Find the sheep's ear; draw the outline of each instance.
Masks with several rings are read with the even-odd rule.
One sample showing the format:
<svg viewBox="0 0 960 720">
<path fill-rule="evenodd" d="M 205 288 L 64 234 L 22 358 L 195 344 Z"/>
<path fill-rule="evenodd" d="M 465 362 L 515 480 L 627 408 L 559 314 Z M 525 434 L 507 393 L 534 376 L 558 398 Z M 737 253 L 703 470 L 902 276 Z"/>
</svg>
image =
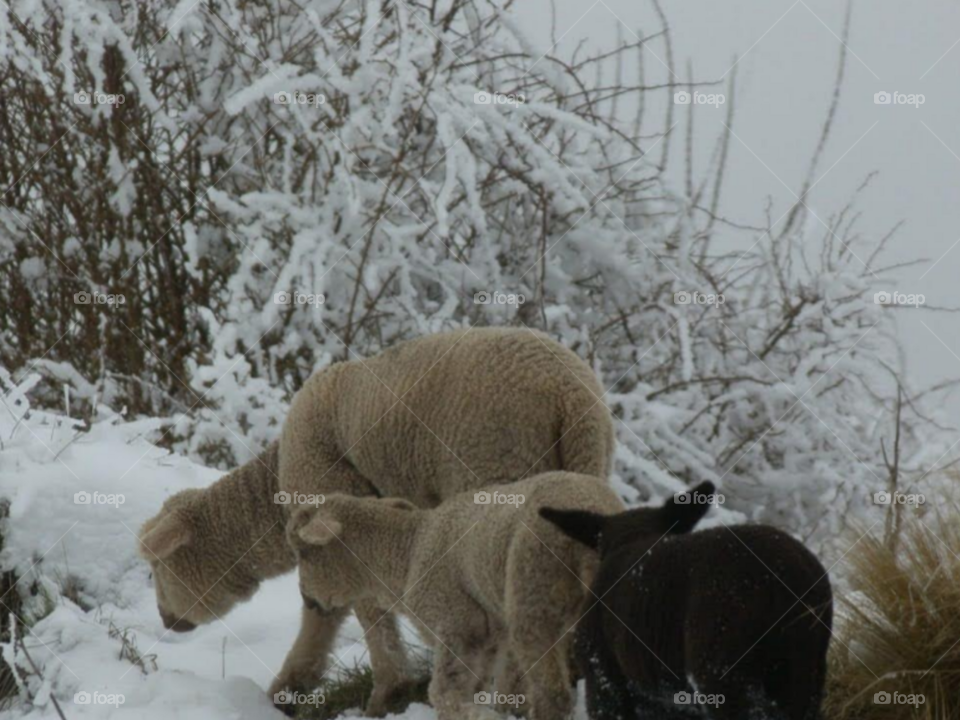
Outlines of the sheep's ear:
<svg viewBox="0 0 960 720">
<path fill-rule="evenodd" d="M 600 536 L 605 526 L 606 518 L 598 514 L 580 510 L 560 510 L 549 508 L 541 508 L 539 514 L 546 520 L 555 525 L 568 536 L 594 549 L 599 548 Z"/>
<path fill-rule="evenodd" d="M 297 533 L 302 540 L 312 545 L 324 546 L 336 540 L 342 533 L 343 529 L 342 524 L 331 516 L 316 511 L 307 523 L 298 529 Z"/>
<path fill-rule="evenodd" d="M 391 497 L 382 499 L 379 502 L 385 505 L 396 509 L 408 511 L 414 511 L 418 509 L 416 505 L 409 501 L 402 498 Z"/>
<path fill-rule="evenodd" d="M 144 559 L 151 560 L 158 559 L 162 560 L 167 557 L 180 547 L 188 543 L 192 539 L 193 533 L 187 521 L 182 517 L 169 512 L 159 520 L 149 529 L 141 533 L 138 549 L 140 554 Z"/>
<path fill-rule="evenodd" d="M 664 521 L 672 534 L 683 534 L 691 531 L 710 509 L 710 496 L 715 495 L 715 486 L 710 481 L 705 481 L 694 488 L 681 495 L 673 497 L 660 510 Z"/>
</svg>

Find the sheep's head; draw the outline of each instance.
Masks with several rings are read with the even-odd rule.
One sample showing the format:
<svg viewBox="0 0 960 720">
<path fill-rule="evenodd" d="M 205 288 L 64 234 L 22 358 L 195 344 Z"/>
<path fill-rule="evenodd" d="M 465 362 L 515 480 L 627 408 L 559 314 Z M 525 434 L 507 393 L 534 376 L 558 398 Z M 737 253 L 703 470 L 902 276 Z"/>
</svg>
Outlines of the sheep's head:
<svg viewBox="0 0 960 720">
<path fill-rule="evenodd" d="M 707 499 L 714 494 L 715 486 L 708 481 L 687 492 L 672 498 L 659 508 L 640 508 L 609 516 L 581 510 L 559 510 L 545 507 L 540 510 L 541 516 L 558 527 L 568 536 L 600 551 L 601 558 L 610 551 L 640 539 L 648 538 L 653 542 L 666 534 L 681 534 L 690 532 L 711 507 Z"/>
<path fill-rule="evenodd" d="M 359 498 L 334 494 L 326 497 L 324 505 L 298 507 L 292 514 L 287 527 L 288 542 L 298 556 L 301 592 L 308 605 L 315 602 L 324 612 L 349 607 L 360 600 L 392 594 L 383 579 L 370 568 L 375 554 L 390 552 L 390 543 L 379 542 L 384 536 L 385 524 L 391 522 L 391 514 L 383 510 L 416 510 L 412 503 L 397 499 Z"/>
<path fill-rule="evenodd" d="M 221 539 L 215 536 L 216 529 L 204 520 L 203 491 L 190 489 L 169 497 L 159 513 L 144 524 L 139 535 L 139 553 L 151 566 L 156 593 L 158 609 L 165 627 L 176 632 L 190 631 L 227 613 L 237 602 L 248 599 L 256 589 L 257 582 L 244 574 L 233 552 L 227 552 Z"/>
</svg>

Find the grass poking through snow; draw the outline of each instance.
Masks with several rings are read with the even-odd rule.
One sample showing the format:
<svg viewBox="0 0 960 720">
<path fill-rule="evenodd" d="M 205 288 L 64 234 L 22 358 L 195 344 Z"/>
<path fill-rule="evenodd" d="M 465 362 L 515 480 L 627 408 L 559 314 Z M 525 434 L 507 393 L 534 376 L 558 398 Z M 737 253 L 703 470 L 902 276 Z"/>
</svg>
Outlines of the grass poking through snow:
<svg viewBox="0 0 960 720">
<path fill-rule="evenodd" d="M 323 681 L 321 687 L 325 700 L 324 705 L 314 706 L 304 705 L 298 708 L 296 718 L 303 720 L 331 720 L 352 709 L 358 710 L 364 708 L 373 688 L 373 673 L 369 666 L 356 665 L 352 668 L 341 670 L 336 678 Z M 402 687 L 390 700 L 388 710 L 393 713 L 400 713 L 412 703 L 420 703 L 429 704 L 427 692 L 430 679 L 430 666 L 429 659 L 417 656 L 414 675 L 417 679 Z"/>
</svg>

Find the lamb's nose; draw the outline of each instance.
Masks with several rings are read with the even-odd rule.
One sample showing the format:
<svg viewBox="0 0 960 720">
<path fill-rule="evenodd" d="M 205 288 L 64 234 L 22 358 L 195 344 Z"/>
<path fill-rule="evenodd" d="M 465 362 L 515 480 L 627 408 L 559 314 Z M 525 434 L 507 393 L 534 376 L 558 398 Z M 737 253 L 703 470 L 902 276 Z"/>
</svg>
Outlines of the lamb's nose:
<svg viewBox="0 0 960 720">
<path fill-rule="evenodd" d="M 177 632 L 188 632 L 195 629 L 195 625 L 184 619 L 179 619 L 167 612 L 160 610 L 161 618 L 165 628 Z"/>
<path fill-rule="evenodd" d="M 197 627 L 194 624 L 184 619 L 179 619 L 173 623 L 173 625 L 169 628 L 176 632 L 188 632 L 193 630 Z"/>
</svg>

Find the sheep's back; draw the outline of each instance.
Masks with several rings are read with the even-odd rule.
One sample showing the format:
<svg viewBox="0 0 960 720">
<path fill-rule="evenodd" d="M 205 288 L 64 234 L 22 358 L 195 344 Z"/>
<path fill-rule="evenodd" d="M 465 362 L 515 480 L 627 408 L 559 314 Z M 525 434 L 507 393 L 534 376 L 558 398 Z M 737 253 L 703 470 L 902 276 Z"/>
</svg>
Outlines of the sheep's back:
<svg viewBox="0 0 960 720">
<path fill-rule="evenodd" d="M 462 581 L 474 598 L 489 611 L 502 617 L 507 613 L 510 597 L 518 598 L 519 588 L 550 585 L 550 595 L 559 591 L 558 577 L 564 582 L 574 576 L 580 577 L 573 586 L 580 595 L 587 592 L 599 562 L 595 552 L 568 537 L 552 524 L 538 516 L 542 507 L 588 510 L 605 514 L 614 514 L 623 510 L 623 504 L 606 482 L 590 476 L 564 472 L 540 474 L 522 481 L 483 488 L 491 496 L 523 496 L 523 504 L 478 504 L 474 492 L 466 493 L 444 504 L 434 511 L 437 524 L 443 527 L 432 542 L 431 550 L 420 563 L 436 562 L 446 551 L 450 565 L 456 567 Z M 531 604 L 547 602 L 548 598 L 538 600 L 534 590 L 528 599 L 516 601 Z"/>
<path fill-rule="evenodd" d="M 606 469 L 612 451 L 613 426 L 596 374 L 576 354 L 545 335 L 522 328 L 479 328 L 432 335 L 400 344 L 373 358 L 347 363 L 336 389 L 338 445 L 355 469 L 374 484 L 382 495 L 404 497 L 424 507 L 432 507 L 462 492 L 576 464 Z"/>
</svg>

